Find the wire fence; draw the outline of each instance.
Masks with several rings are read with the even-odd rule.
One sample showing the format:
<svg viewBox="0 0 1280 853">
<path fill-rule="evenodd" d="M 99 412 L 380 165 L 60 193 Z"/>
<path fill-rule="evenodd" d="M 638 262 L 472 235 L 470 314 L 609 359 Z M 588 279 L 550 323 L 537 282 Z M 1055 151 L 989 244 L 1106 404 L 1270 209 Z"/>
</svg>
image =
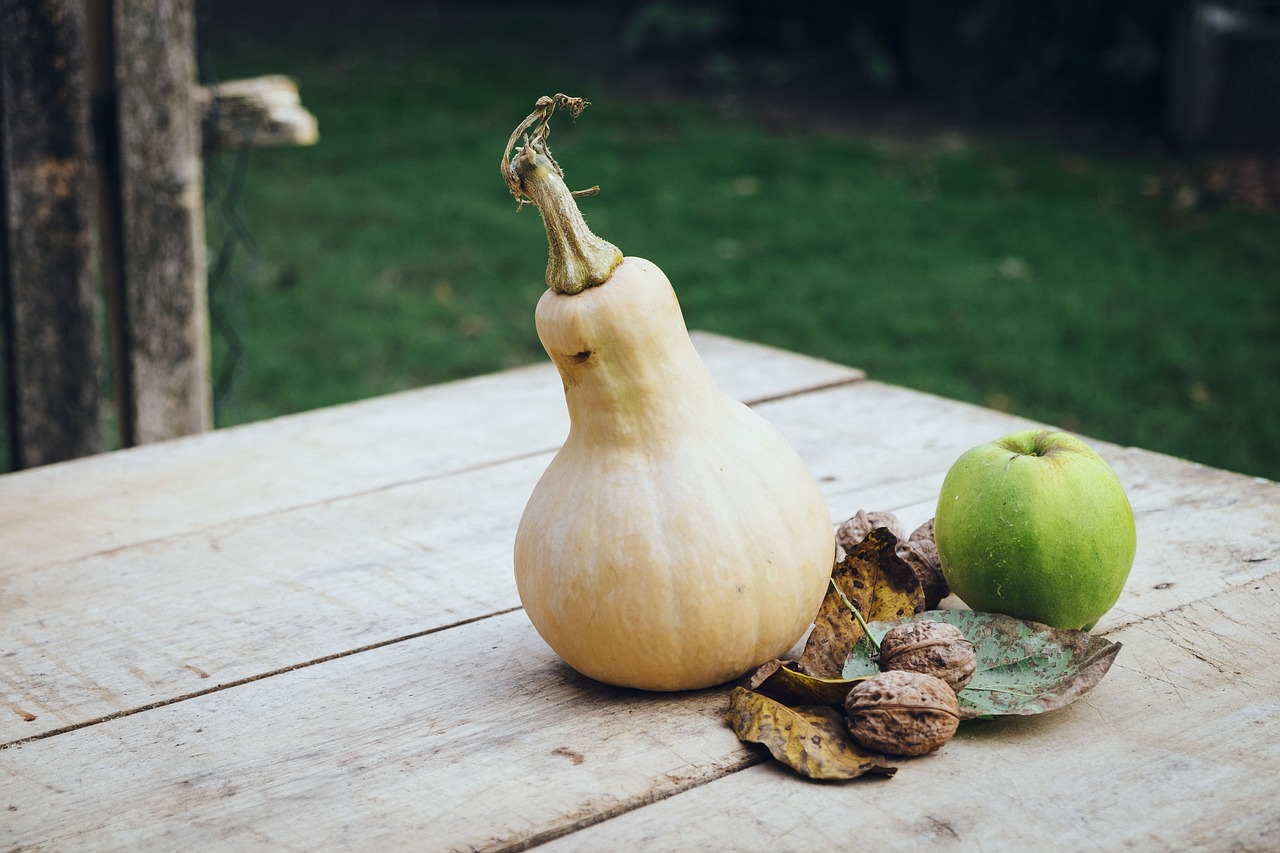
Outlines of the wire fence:
<svg viewBox="0 0 1280 853">
<path fill-rule="evenodd" d="M 247 340 L 248 321 L 244 295 L 260 269 L 262 255 L 250 231 L 241 201 L 250 159 L 249 143 L 234 151 L 212 152 L 204 156 L 205 235 L 207 254 L 207 288 L 213 356 L 211 380 L 215 425 L 222 426 L 241 420 L 241 395 L 250 373 L 250 353 Z M 102 414 L 100 420 L 105 446 L 109 449 L 120 447 L 122 430 L 115 406 L 117 378 L 108 335 L 102 335 L 99 381 Z M 13 356 L 5 322 L 0 322 L 0 472 L 9 471 L 15 400 L 11 399 L 9 364 Z M 200 47 L 196 57 L 201 84 L 216 85 L 217 76 L 207 49 Z M 216 0 L 196 0 L 197 33 L 206 25 Z M 9 297 L 0 287 L 0 316 Z M 0 274 L 0 285 L 7 285 Z M 110 155 L 110 148 L 100 154 Z"/>
<path fill-rule="evenodd" d="M 208 246 L 208 300 L 214 355 L 211 380 L 216 425 L 221 426 L 239 421 L 241 412 L 241 392 L 250 375 L 250 353 L 247 340 L 248 320 L 244 303 L 245 293 L 261 265 L 261 253 L 249 229 L 241 203 L 241 195 L 247 171 L 249 148 L 243 148 L 231 154 L 232 162 L 229 168 L 223 157 L 211 156 L 205 166 L 206 218 L 206 239 Z"/>
<path fill-rule="evenodd" d="M 215 425 L 220 426 L 238 422 L 241 417 L 241 394 L 251 372 L 251 362 L 247 336 L 248 320 L 245 304 L 245 293 L 261 267 L 262 255 L 249 227 L 242 203 L 242 194 L 248 174 L 251 140 L 233 151 L 207 152 L 204 158 L 204 193 L 207 258 L 207 288 L 213 361 L 211 378 Z M 204 86 L 216 86 L 218 78 L 207 50 L 201 49 L 197 58 L 201 82 Z"/>
</svg>

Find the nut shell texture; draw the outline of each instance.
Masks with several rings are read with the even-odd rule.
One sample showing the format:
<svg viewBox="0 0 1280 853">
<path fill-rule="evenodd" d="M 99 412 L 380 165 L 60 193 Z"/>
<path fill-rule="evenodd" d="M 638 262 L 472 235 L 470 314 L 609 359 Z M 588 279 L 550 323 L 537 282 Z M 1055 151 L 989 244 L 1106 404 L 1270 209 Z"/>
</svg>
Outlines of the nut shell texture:
<svg viewBox="0 0 1280 853">
<path fill-rule="evenodd" d="M 944 681 L 931 675 L 906 671 L 888 671 L 856 684 L 846 698 L 845 708 L 850 732 L 855 741 L 865 748 L 893 755 L 910 756 L 923 755 L 938 749 L 950 740 L 958 728 L 960 713 L 955 693 Z"/>
<path fill-rule="evenodd" d="M 956 626 L 943 622 L 921 621 L 899 625 L 888 632 L 880 642 L 879 663 L 882 670 L 901 670 L 925 673 L 943 679 L 956 693 L 970 682 L 976 670 L 976 652 L 973 645 Z"/>
</svg>

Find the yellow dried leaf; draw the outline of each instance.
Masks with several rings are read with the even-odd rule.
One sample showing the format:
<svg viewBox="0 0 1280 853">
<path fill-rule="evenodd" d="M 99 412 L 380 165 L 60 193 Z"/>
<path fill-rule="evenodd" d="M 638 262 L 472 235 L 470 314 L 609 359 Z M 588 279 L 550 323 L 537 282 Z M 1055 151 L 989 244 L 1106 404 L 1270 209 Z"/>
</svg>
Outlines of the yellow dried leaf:
<svg viewBox="0 0 1280 853">
<path fill-rule="evenodd" d="M 775 758 L 802 775 L 815 780 L 848 780 L 870 773 L 892 776 L 897 767 L 888 766 L 881 755 L 864 752 L 850 738 L 843 715 L 827 706 L 790 708 L 748 688 L 736 687 L 730 695 L 730 706 L 726 718 L 740 740 L 763 744 Z"/>
<path fill-rule="evenodd" d="M 794 662 L 774 660 L 762 666 L 754 673 L 747 686 L 751 689 L 787 705 L 825 705 L 841 708 L 850 689 L 869 675 L 850 679 L 842 678 L 821 678 L 809 675 L 792 668 Z"/>
<path fill-rule="evenodd" d="M 801 670 L 811 676 L 832 679 L 841 678 L 845 661 L 863 632 L 844 598 L 855 606 L 865 621 L 887 621 L 912 615 L 924 608 L 924 596 L 920 581 L 912 569 L 897 553 L 897 539 L 886 527 L 873 530 L 858 544 L 847 550 L 845 558 L 835 565 L 832 576 L 836 588 L 830 589 L 819 610 L 813 630 L 798 663 Z"/>
</svg>

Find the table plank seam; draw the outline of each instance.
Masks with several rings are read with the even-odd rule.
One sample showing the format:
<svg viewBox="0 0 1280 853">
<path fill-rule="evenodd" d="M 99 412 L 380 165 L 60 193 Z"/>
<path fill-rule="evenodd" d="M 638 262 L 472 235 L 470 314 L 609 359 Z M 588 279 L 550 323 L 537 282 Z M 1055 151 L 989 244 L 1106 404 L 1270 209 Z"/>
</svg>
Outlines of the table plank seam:
<svg viewBox="0 0 1280 853">
<path fill-rule="evenodd" d="M 68 558 L 61 558 L 32 566 L 28 571 L 39 571 L 51 566 L 97 559 L 108 557 L 138 548 L 147 548 L 163 543 L 208 533 L 248 522 L 280 516 L 303 510 L 324 507 L 339 502 L 364 497 L 428 482 L 462 476 L 495 467 L 556 452 L 557 447 L 531 451 L 463 467 L 382 483 L 374 487 L 331 495 L 316 499 L 277 507 L 253 515 L 225 518 L 203 527 L 190 527 L 180 531 L 138 540 Z"/>
<path fill-rule="evenodd" d="M 1124 595 L 1095 632 L 1125 646 L 1108 676 L 1071 711 L 984 725 L 955 739 L 938 773 L 901 773 L 893 783 L 822 784 L 802 779 L 724 723 L 732 683 L 686 695 L 622 692 L 575 673 L 539 638 L 512 583 L 510 542 L 528 493 L 570 429 L 555 365 L 543 364 L 441 388 L 426 388 L 194 438 L 1 479 L 0 669 L 0 851 L 73 845 L 95 849 L 308 849 L 373 845 L 385 850 L 550 851 L 654 849 L 821 850 L 839 835 L 830 815 L 868 813 L 859 830 L 867 846 L 1031 847 L 1051 836 L 1066 846 L 1276 848 L 1280 751 L 1280 629 L 1269 615 L 1280 584 L 1280 484 L 1098 440 L 1131 497 L 1140 546 Z M 696 342 L 720 386 L 783 432 L 821 486 L 834 525 L 859 510 L 893 510 L 908 531 L 934 515 L 941 476 L 963 451 L 996 435 L 1046 424 L 865 377 L 831 362 L 694 332 Z"/>
<path fill-rule="evenodd" d="M 178 532 L 130 542 L 29 567 L 27 571 L 39 571 L 48 566 L 64 563 L 96 559 L 185 537 L 212 531 L 252 519 L 257 520 L 286 514 L 310 508 L 323 507 L 337 502 L 376 494 L 427 482 L 461 476 L 508 464 L 557 452 L 561 444 L 487 460 L 475 464 L 382 483 L 376 486 L 273 508 L 255 515 L 225 518 L 205 527 L 192 527 Z M 823 392 L 868 381 L 865 376 L 854 376 L 846 379 L 806 386 L 786 393 L 749 398 L 742 401 L 746 406 L 753 407 Z"/>
<path fill-rule="evenodd" d="M 523 838 L 514 839 L 497 845 L 477 848 L 485 853 L 517 853 L 537 847 L 591 826 L 597 825 L 645 807 L 701 787 L 766 762 L 767 757 L 762 751 L 752 750 L 752 754 L 717 768 L 694 779 L 687 779 L 666 789 L 655 791 L 605 810 L 587 819 L 569 822 Z M 1213 604 L 1213 599 L 1239 591 L 1239 586 L 1231 586 L 1217 592 L 1164 611 L 1121 624 L 1102 635 L 1125 631 L 1150 623 L 1155 623 L 1181 611 Z M 1200 653 L 1191 643 L 1181 647 L 1198 660 L 1225 674 L 1229 674 L 1218 661 Z M 1252 582 L 1269 585 L 1280 579 L 1280 571 L 1256 579 Z M 1228 610 L 1219 610 L 1225 615 L 1230 615 Z M 803 780 L 796 779 L 797 784 L 803 784 Z"/>
<path fill-rule="evenodd" d="M 859 375 L 808 386 L 791 391 L 765 396 L 755 397 L 742 401 L 747 406 L 752 407 L 808 395 L 815 393 L 821 393 L 853 385 L 862 384 L 871 381 L 864 375 Z"/>
<path fill-rule="evenodd" d="M 588 827 L 594 826 L 694 789 L 763 763 L 767 757 L 763 752 L 752 749 L 736 761 L 710 768 L 710 772 L 700 773 L 684 778 L 666 778 L 667 785 L 659 785 L 644 794 L 619 803 L 583 818 L 573 819 L 537 832 L 500 841 L 495 845 L 473 848 L 481 853 L 520 853 L 546 844 Z"/>
<path fill-rule="evenodd" d="M 199 690 L 186 693 L 49 730 L 30 736 L 0 743 L 0 751 L 112 721 L 234 688 L 265 679 L 383 648 L 522 610 L 520 605 L 463 619 L 404 635 L 386 639 L 349 649 L 247 676 Z"/>
</svg>

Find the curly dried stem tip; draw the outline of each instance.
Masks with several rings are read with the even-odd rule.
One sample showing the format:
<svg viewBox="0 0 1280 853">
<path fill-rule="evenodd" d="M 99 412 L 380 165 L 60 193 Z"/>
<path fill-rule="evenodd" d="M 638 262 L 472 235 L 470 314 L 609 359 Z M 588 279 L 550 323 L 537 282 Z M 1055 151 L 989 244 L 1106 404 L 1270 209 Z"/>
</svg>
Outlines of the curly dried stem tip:
<svg viewBox="0 0 1280 853">
<path fill-rule="evenodd" d="M 606 281 L 624 256 L 618 248 L 590 231 L 574 200 L 576 196 L 596 194 L 598 187 L 576 192 L 570 192 L 563 178 L 563 171 L 552 155 L 546 141 L 549 134 L 549 119 L 556 109 L 563 107 L 576 117 L 588 104 L 582 99 L 558 94 L 539 98 L 534 111 L 513 131 L 502 156 L 501 171 L 508 188 L 520 205 L 530 201 L 538 207 L 546 227 L 549 245 L 549 257 L 546 278 L 547 286 L 558 293 L 575 294 Z M 523 133 L 523 142 L 509 161 L 508 158 Z"/>
</svg>

